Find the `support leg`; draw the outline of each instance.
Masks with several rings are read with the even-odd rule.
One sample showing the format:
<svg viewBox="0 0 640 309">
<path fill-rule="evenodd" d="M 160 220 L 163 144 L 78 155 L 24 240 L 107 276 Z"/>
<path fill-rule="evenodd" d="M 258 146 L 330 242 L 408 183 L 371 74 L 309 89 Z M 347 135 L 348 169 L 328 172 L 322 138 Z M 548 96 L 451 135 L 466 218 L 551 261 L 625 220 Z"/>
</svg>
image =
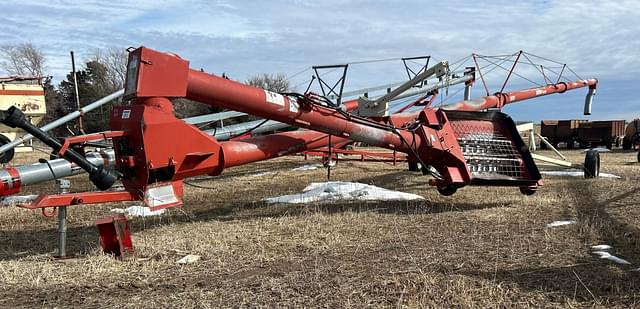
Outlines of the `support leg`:
<svg viewBox="0 0 640 309">
<path fill-rule="evenodd" d="M 529 133 L 529 145 L 531 153 L 536 151 L 536 144 L 534 130 L 531 130 Z"/>
<path fill-rule="evenodd" d="M 67 229 L 67 207 L 63 206 L 58 208 L 57 222 L 58 224 L 58 240 L 59 238 L 58 247 L 58 258 L 62 258 L 66 257 L 66 251 Z"/>
<path fill-rule="evenodd" d="M 66 253 L 67 231 L 67 206 L 63 206 L 58 208 L 57 222 L 58 226 L 58 258 L 64 258 L 68 255 Z M 56 184 L 61 194 L 65 194 L 69 192 L 69 189 L 71 185 L 70 181 L 65 179 L 57 179 Z"/>
</svg>

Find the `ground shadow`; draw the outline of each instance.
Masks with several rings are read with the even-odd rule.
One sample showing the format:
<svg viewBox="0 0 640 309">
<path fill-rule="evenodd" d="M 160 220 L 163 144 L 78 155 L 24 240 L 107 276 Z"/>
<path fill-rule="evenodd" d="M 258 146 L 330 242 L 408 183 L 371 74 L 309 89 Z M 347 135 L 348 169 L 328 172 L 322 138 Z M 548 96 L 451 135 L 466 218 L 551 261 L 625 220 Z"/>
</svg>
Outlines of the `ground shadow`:
<svg viewBox="0 0 640 309">
<path fill-rule="evenodd" d="M 153 218 L 133 218 L 129 221 L 131 233 L 146 231 L 171 224 L 178 224 L 203 221 L 216 221 L 247 220 L 266 217 L 293 216 L 306 216 L 317 213 L 332 214 L 347 212 L 372 212 L 384 214 L 402 215 L 433 214 L 447 212 L 459 212 L 490 208 L 508 207 L 508 204 L 495 202 L 475 203 L 445 202 L 436 202 L 425 200 L 417 201 L 364 201 L 331 203 L 325 204 L 313 203 L 297 205 L 285 204 L 272 204 L 262 201 L 255 202 L 207 201 L 207 207 L 183 208 L 172 209 L 166 214 L 161 217 Z M 0 231 L 0 241 L 7 249 L 0 252 L 0 260 L 10 260 L 56 252 L 58 235 L 55 229 L 36 230 L 32 228 L 20 231 Z M 67 251 L 77 255 L 81 255 L 99 247 L 97 227 L 93 226 L 69 226 L 68 231 Z M 392 188 L 392 184 L 405 177 L 407 172 L 399 172 L 359 179 L 357 181 L 365 183 L 371 183 Z M 423 177 L 418 173 L 416 177 Z"/>
<path fill-rule="evenodd" d="M 0 260 L 13 260 L 21 258 L 50 254 L 53 256 L 58 254 L 58 234 L 56 229 L 27 229 L 23 230 L 0 231 L 0 244 L 2 244 L 2 249 L 0 249 Z M 75 255 L 82 255 L 90 252 L 99 247 L 98 238 L 99 240 L 98 231 L 95 226 L 69 226 L 67 232 L 67 253 Z"/>
<path fill-rule="evenodd" d="M 570 298 L 579 301 L 591 301 L 602 304 L 627 304 L 635 303 L 634 295 L 640 294 L 640 277 L 635 269 L 640 263 L 640 252 L 637 239 L 640 235 L 640 229 L 613 217 L 606 211 L 611 208 L 636 206 L 640 191 L 640 186 L 632 188 L 601 201 L 592 192 L 593 181 L 572 181 L 565 184 L 564 192 L 571 192 L 576 201 L 575 210 L 579 233 L 585 244 L 585 251 L 589 252 L 587 233 L 595 231 L 601 243 L 613 246 L 615 255 L 629 261 L 633 265 L 619 265 L 607 260 L 602 260 L 590 256 L 578 259 L 573 265 L 554 267 L 537 267 L 490 271 L 480 271 L 470 270 L 458 272 L 463 275 L 479 277 L 484 279 L 515 284 L 526 290 L 543 291 L 550 301 L 565 301 Z M 564 213 L 571 213 L 569 209 Z"/>
</svg>

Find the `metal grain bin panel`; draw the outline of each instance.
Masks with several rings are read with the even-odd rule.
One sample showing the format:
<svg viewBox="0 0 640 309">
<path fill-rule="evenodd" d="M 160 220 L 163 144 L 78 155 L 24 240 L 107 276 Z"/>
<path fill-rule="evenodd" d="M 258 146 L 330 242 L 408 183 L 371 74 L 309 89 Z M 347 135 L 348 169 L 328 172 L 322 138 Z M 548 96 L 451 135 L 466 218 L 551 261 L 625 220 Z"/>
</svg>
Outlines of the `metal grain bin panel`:
<svg viewBox="0 0 640 309">
<path fill-rule="evenodd" d="M 623 136 L 625 131 L 625 121 L 623 120 L 608 120 L 606 121 L 594 121 L 591 123 L 591 127 L 596 128 L 606 128 L 610 129 L 609 137 L 614 137 Z"/>
<path fill-rule="evenodd" d="M 570 120 L 562 120 L 558 122 L 558 125 L 556 133 L 558 137 L 568 138 L 569 137 L 576 135 L 577 133 L 576 129 L 578 128 L 580 124 L 586 122 L 586 120 L 579 120 L 574 119 Z"/>
<path fill-rule="evenodd" d="M 542 120 L 541 123 L 541 130 L 540 134 L 545 137 L 549 138 L 553 138 L 556 137 L 556 129 L 558 125 L 558 120 Z"/>
</svg>

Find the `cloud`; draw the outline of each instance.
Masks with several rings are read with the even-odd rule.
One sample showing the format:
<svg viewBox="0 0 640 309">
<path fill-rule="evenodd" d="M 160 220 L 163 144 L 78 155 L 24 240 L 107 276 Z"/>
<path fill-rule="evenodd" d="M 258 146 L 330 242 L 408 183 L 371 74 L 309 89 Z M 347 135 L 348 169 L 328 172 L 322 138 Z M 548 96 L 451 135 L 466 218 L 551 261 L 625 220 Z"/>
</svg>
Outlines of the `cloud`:
<svg viewBox="0 0 640 309">
<path fill-rule="evenodd" d="M 619 100 L 640 70 L 640 63 L 636 59 L 640 44 L 639 1 L 596 2 L 534 1 L 500 1 L 482 2 L 466 0 L 441 1 L 428 3 L 421 1 L 328 1 L 278 0 L 266 2 L 238 1 L 164 1 L 161 5 L 154 1 L 85 1 L 80 5 L 65 1 L 29 1 L 4 2 L 0 23 L 0 43 L 31 41 L 46 52 L 51 73 L 59 80 L 69 71 L 68 51 L 73 49 L 80 58 L 87 58 L 99 48 L 145 45 L 156 49 L 174 52 L 191 61 L 192 66 L 216 73 L 225 72 L 239 81 L 259 72 L 283 72 L 290 75 L 312 65 L 343 63 L 355 60 L 389 58 L 420 55 L 432 55 L 438 59 L 454 60 L 472 53 L 489 54 L 513 53 L 521 49 L 570 64 L 581 75 L 600 78 L 603 86 L 596 100 L 595 112 L 599 100 L 620 102 L 615 107 L 633 109 L 633 98 Z M 396 81 L 406 77 L 400 61 L 350 67 L 348 85 L 351 89 Z M 544 118 L 549 109 L 563 110 L 553 117 L 577 117 L 581 111 L 581 99 L 565 94 L 548 99 L 562 104 L 527 103 L 509 109 L 518 117 Z M 513 87 L 529 86 L 515 76 L 509 84 Z M 310 76 L 311 72 L 304 72 L 293 83 L 301 83 Z M 606 109 L 599 112 L 621 114 L 623 110 L 610 111 Z M 581 98 L 586 93 L 578 91 Z"/>
</svg>

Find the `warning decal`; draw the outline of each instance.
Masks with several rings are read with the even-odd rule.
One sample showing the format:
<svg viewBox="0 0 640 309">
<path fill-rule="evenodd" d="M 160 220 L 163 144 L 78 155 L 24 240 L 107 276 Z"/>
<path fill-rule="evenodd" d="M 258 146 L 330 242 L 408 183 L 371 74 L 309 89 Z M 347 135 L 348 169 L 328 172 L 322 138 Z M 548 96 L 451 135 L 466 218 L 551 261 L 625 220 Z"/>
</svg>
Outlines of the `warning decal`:
<svg viewBox="0 0 640 309">
<path fill-rule="evenodd" d="M 264 89 L 266 100 L 269 103 L 276 104 L 284 107 L 285 105 L 285 101 L 283 96 L 277 93 L 272 92 L 265 90 Z"/>
<path fill-rule="evenodd" d="M 298 111 L 298 105 L 297 98 L 291 97 L 289 97 L 289 111 L 293 113 L 297 113 Z"/>
</svg>

